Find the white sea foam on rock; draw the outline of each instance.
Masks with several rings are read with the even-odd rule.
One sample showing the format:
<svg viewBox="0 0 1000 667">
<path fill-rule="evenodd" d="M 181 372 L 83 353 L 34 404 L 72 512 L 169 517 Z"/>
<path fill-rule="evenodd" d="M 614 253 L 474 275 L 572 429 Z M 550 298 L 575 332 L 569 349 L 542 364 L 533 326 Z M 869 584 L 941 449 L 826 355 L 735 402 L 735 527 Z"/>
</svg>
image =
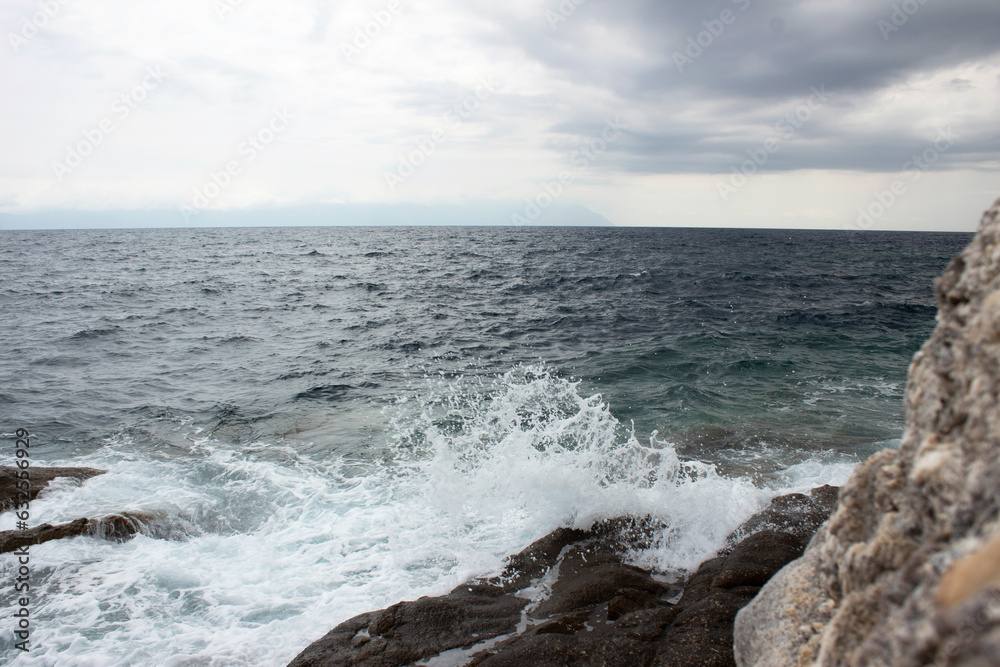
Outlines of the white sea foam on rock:
<svg viewBox="0 0 1000 667">
<path fill-rule="evenodd" d="M 606 401 L 541 368 L 519 369 L 499 378 L 443 380 L 429 384 L 389 410 L 390 440 L 372 455 L 312 460 L 286 445 L 257 443 L 235 449 L 186 424 L 188 448 L 182 454 L 142 450 L 124 434 L 111 439 L 102 451 L 72 462 L 108 470 L 78 487 L 59 488 L 33 502 L 33 516 L 52 523 L 128 510 L 169 518 L 176 531 L 169 540 L 141 534 L 123 545 L 85 537 L 47 543 L 31 549 L 37 606 L 31 658 L 5 652 L 13 664 L 283 664 L 335 624 L 361 613 L 424 595 L 441 595 L 470 578 L 500 573 L 506 557 L 561 526 L 588 528 L 597 521 L 627 515 L 652 517 L 669 527 L 655 544 L 631 555 L 633 563 L 666 573 L 692 569 L 723 546 L 727 534 L 780 493 L 838 480 L 848 463 L 813 460 L 757 483 L 721 475 L 708 463 L 681 460 L 673 446 L 657 437 L 639 439 L 615 419 Z M 0 530 L 14 528 L 12 516 L 0 514 Z M 0 563 L 0 577 L 10 578 L 10 563 Z M 7 589 L 0 591 L 0 605 L 9 603 Z"/>
</svg>

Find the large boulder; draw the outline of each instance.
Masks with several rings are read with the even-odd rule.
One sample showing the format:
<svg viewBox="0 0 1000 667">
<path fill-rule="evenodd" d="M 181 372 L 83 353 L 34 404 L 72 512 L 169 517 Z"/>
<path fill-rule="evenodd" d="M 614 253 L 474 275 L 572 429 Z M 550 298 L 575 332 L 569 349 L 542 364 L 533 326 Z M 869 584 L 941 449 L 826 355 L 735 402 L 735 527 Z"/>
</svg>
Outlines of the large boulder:
<svg viewBox="0 0 1000 667">
<path fill-rule="evenodd" d="M 912 362 L 906 396 L 906 427 L 900 450 L 885 450 L 860 466 L 842 490 L 837 510 L 811 541 L 803 557 L 782 569 L 738 615 L 734 634 L 737 664 L 756 667 L 806 665 L 996 665 L 1000 658 L 1000 339 L 1000 201 L 983 218 L 979 232 L 965 251 L 954 259 L 935 285 L 939 311 L 936 330 Z"/>
</svg>

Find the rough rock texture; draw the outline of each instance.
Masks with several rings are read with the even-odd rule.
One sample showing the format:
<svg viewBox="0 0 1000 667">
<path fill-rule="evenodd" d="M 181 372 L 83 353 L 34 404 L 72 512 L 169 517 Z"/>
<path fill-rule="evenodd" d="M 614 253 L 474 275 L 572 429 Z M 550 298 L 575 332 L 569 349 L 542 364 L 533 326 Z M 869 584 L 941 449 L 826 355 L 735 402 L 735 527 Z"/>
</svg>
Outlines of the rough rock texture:
<svg viewBox="0 0 1000 667">
<path fill-rule="evenodd" d="M 732 628 L 735 615 L 773 574 L 801 554 L 816 528 L 823 523 L 836 503 L 836 489 L 824 487 L 807 496 L 796 494 L 775 499 L 768 509 L 752 518 L 731 536 L 729 548 L 707 562 L 682 586 L 660 582 L 649 573 L 622 562 L 620 554 L 627 546 L 644 543 L 659 526 L 647 519 L 624 518 L 603 523 L 588 531 L 559 529 L 510 559 L 502 577 L 464 584 L 445 596 L 406 602 L 348 620 L 304 650 L 290 667 L 399 667 L 427 660 L 429 665 L 476 665 L 482 667 L 677 667 L 695 665 L 708 667 L 733 665 Z"/>
<path fill-rule="evenodd" d="M 1000 665 L 1000 397 L 1000 201 L 984 216 L 979 232 L 968 248 L 953 260 L 935 286 L 939 309 L 937 329 L 912 362 L 906 397 L 906 428 L 900 451 L 883 451 L 859 467 L 841 492 L 838 508 L 812 541 L 803 558 L 782 570 L 737 617 L 735 645 L 738 664 L 758 667 L 790 665 Z"/>
<path fill-rule="evenodd" d="M 159 518 L 151 514 L 135 512 L 126 512 L 96 519 L 80 518 L 68 523 L 55 525 L 43 524 L 24 530 L 0 531 L 0 553 L 9 553 L 21 547 L 45 543 L 53 540 L 84 535 L 88 535 L 114 542 L 124 542 L 141 533 L 154 537 L 162 536 L 155 525 L 150 526 L 152 522 Z"/>
<path fill-rule="evenodd" d="M 81 482 L 92 477 L 105 473 L 106 471 L 92 468 L 44 467 L 31 466 L 28 470 L 29 479 L 28 500 L 34 500 L 54 478 L 68 478 Z M 13 507 L 18 498 L 17 494 L 19 490 L 23 493 L 24 489 L 18 489 L 18 483 L 23 481 L 19 476 L 23 472 L 17 467 L 0 467 L 0 511 L 5 511 Z"/>
<path fill-rule="evenodd" d="M 0 553 L 7 553 L 12 552 L 21 547 L 44 543 L 49 541 L 86 534 L 89 530 L 89 519 L 81 518 L 69 523 L 56 525 L 44 524 L 25 530 L 7 531 L 0 532 Z"/>
</svg>

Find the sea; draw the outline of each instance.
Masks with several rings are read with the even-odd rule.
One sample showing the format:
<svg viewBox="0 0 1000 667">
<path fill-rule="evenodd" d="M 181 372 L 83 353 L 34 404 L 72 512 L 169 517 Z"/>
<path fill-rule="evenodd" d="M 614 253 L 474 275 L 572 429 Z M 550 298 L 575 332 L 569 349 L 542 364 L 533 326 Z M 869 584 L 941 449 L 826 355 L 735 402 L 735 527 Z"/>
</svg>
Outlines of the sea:
<svg viewBox="0 0 1000 667">
<path fill-rule="evenodd" d="M 627 554 L 628 561 L 676 580 L 716 553 L 732 530 L 777 495 L 845 481 L 859 461 L 901 440 L 908 365 L 935 325 L 934 279 L 971 238 L 969 234 L 650 228 L 348 227 L 0 231 L 0 464 L 13 465 L 16 428 L 31 432 L 31 465 L 90 466 L 108 471 L 81 484 L 57 481 L 30 506 L 30 526 L 128 512 L 143 517 L 143 533 L 123 544 L 85 536 L 30 547 L 30 651 L 15 648 L 16 557 L 0 555 L 0 663 L 14 665 L 279 666 L 351 616 L 422 596 L 443 594 L 470 578 L 499 573 L 506 558 L 560 526 L 584 527 L 621 515 L 652 516 L 666 526 L 653 542 Z M 16 516 L 0 514 L 0 530 L 16 530 Z"/>
</svg>

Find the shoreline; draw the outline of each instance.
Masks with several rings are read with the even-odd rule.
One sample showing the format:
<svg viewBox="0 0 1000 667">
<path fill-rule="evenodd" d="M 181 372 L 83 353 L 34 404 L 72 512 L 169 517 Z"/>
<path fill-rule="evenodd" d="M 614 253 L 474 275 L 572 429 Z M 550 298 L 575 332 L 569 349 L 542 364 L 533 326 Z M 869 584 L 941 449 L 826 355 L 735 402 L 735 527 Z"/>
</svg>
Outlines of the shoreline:
<svg viewBox="0 0 1000 667">
<path fill-rule="evenodd" d="M 406 665 L 506 667 L 521 665 L 564 667 L 597 663 L 609 667 L 702 665 L 708 667 L 735 665 L 733 650 L 733 620 L 775 573 L 803 553 L 809 541 L 837 504 L 838 488 L 824 485 L 809 493 L 777 496 L 766 509 L 750 518 L 728 537 L 726 549 L 704 562 L 682 585 L 663 582 L 651 572 L 627 564 L 622 557 L 629 547 L 648 541 L 661 526 L 649 520 L 629 517 L 602 522 L 589 530 L 558 529 L 509 559 L 502 576 L 465 582 L 446 595 L 403 602 L 347 620 L 303 650 L 287 667 L 402 667 Z"/>
</svg>

